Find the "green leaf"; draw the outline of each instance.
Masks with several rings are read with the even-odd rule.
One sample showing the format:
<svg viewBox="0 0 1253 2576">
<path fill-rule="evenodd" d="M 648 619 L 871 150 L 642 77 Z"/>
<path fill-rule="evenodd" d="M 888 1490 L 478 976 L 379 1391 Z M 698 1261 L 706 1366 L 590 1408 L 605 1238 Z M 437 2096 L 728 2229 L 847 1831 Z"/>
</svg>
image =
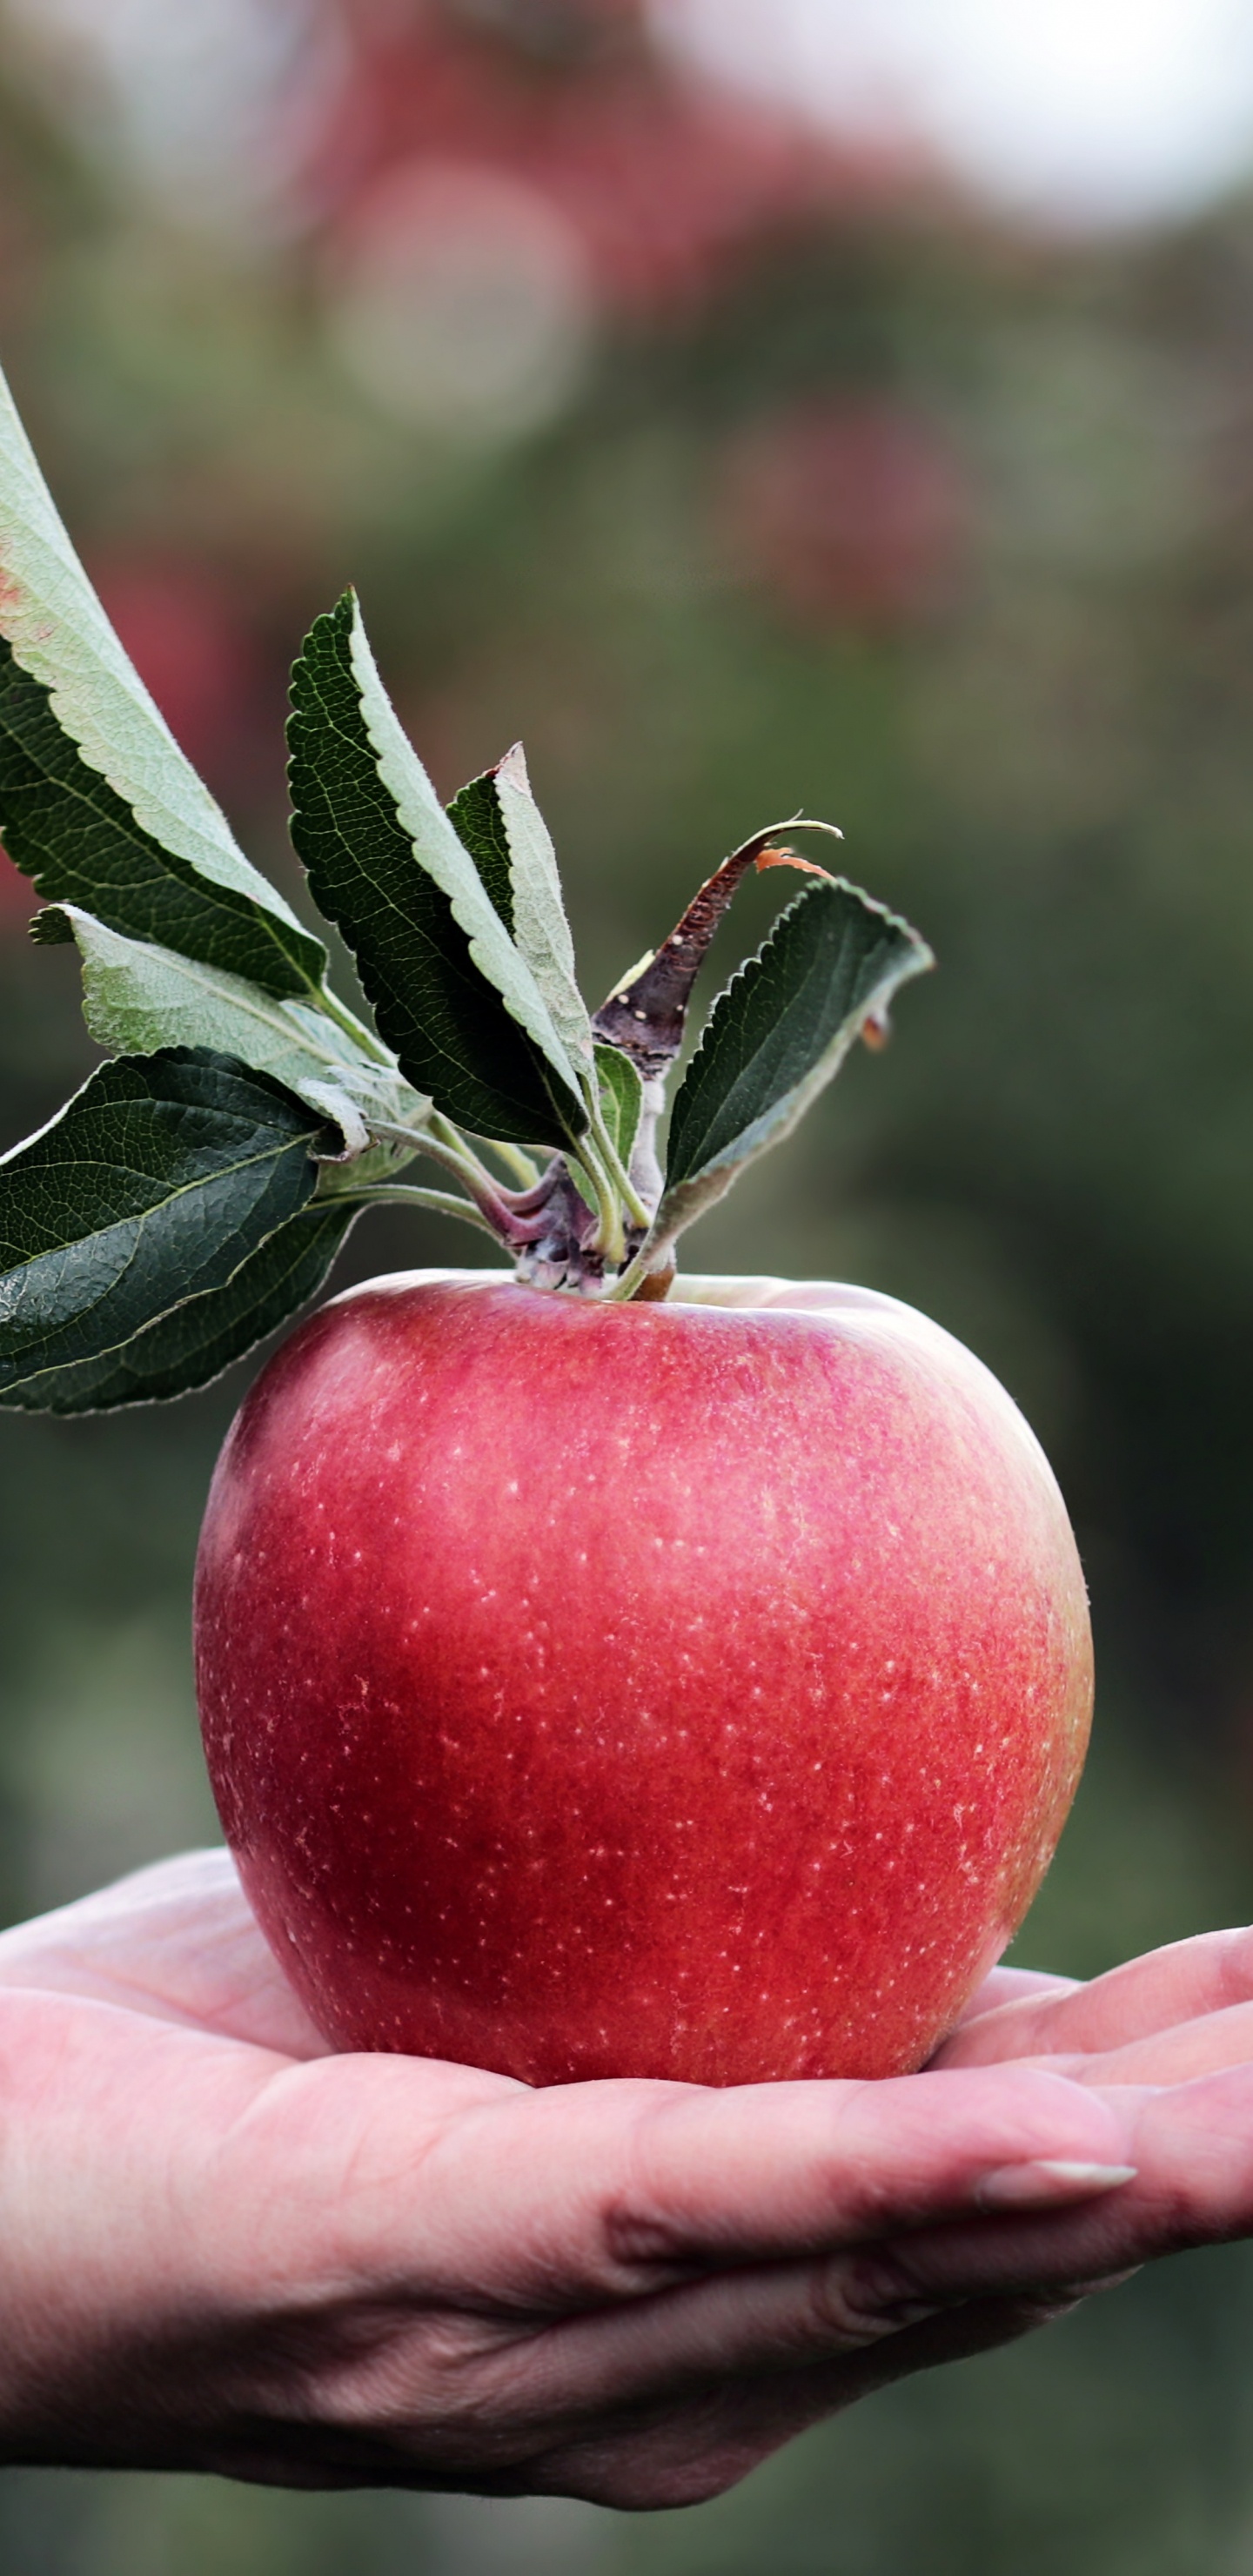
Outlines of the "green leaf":
<svg viewBox="0 0 1253 2576">
<path fill-rule="evenodd" d="M 553 844 L 530 789 L 523 748 L 517 743 L 493 767 L 467 784 L 449 806 L 448 815 L 473 860 L 490 902 L 533 975 L 572 1063 L 590 1073 L 592 1057 L 592 1022 L 577 985 L 573 947 Z"/>
<path fill-rule="evenodd" d="M 474 862 L 445 815 L 381 688 L 351 593 L 315 623 L 293 672 L 290 736 L 294 840 L 318 904 L 345 934 L 385 1037 L 409 1080 L 448 1114 L 479 1134 L 560 1149 L 583 1132 L 588 1121 L 574 1072 L 538 988 L 488 898 Z"/>
<path fill-rule="evenodd" d="M 278 993 L 316 992 L 322 983 L 327 953 L 239 849 L 220 809 L 177 744 L 113 631 L 68 538 L 21 426 L 7 386 L 0 376 L 0 635 L 6 647 L 0 681 L 0 836 L 45 897 L 78 900 L 115 928 L 227 967 Z"/>
<path fill-rule="evenodd" d="M 933 965 L 931 952 L 913 929 L 841 879 L 816 883 L 780 917 L 769 939 L 720 996 L 673 1105 L 666 1187 L 649 1248 L 666 1243 L 725 1192 L 742 1168 L 789 1133 L 871 1020 L 882 1021 L 892 994 L 901 983 Z"/>
<path fill-rule="evenodd" d="M 251 1255 L 310 1200 L 316 1181 L 315 1154 L 323 1140 L 323 1122 L 274 1083 L 204 1050 L 180 1050 L 102 1065 L 48 1126 L 0 1160 L 0 1403 L 33 1407 L 75 1405 L 83 1365 L 119 1360 L 135 1337 L 188 1301 L 227 1287 Z"/>
<path fill-rule="evenodd" d="M 616 1047 L 598 1043 L 593 1051 L 601 1106 L 606 1127 L 623 1167 L 628 1170 L 639 1124 L 643 1101 L 643 1089 L 640 1075 L 634 1063 Z"/>
<path fill-rule="evenodd" d="M 662 1081 L 682 1048 L 693 986 L 715 933 L 746 873 L 782 865 L 835 883 L 828 872 L 778 838 L 794 829 L 815 830 L 842 839 L 837 826 L 801 814 L 759 830 L 727 857 L 697 891 L 670 935 L 654 950 L 650 950 L 619 979 L 591 1022 L 595 1038 L 615 1045 L 631 1057 L 646 1082 Z"/>
<path fill-rule="evenodd" d="M 224 1286 L 193 1296 L 135 1335 L 119 1349 L 57 1371 L 51 1393 L 43 1380 L 3 1398 L 9 1405 L 41 1408 L 63 1413 L 103 1410 L 130 1404 L 175 1398 L 205 1385 L 306 1305 L 317 1293 L 360 1210 L 314 1202 L 283 1223 L 246 1257 Z"/>
<path fill-rule="evenodd" d="M 513 937 L 547 1005 L 559 1036 L 574 1066 L 591 1073 L 593 1049 L 591 1021 L 577 984 L 573 943 L 565 910 L 554 846 L 530 788 L 522 745 L 517 743 L 499 762 L 493 778 L 508 847 Z"/>
<path fill-rule="evenodd" d="M 382 781 L 393 796 L 400 825 L 408 833 L 416 859 L 449 899 L 454 917 L 469 940 L 474 963 L 500 993 L 509 1012 L 544 1055 L 575 1106 L 579 1134 L 585 1121 L 577 1080 L 533 974 L 506 931 L 442 806 L 384 691 L 354 597 L 350 597 L 347 630 L 348 656 L 360 697 L 360 711 Z M 511 843 L 511 874 L 516 912 L 520 888 Z"/>
<path fill-rule="evenodd" d="M 31 933 L 41 945 L 75 939 L 82 957 L 85 1018 L 90 1034 L 111 1054 L 142 1055 L 183 1044 L 208 1048 L 269 1075 L 341 1127 L 345 1152 L 360 1153 L 367 1147 L 367 1120 L 373 1116 L 394 1123 L 419 1124 L 430 1105 L 383 1068 L 369 1064 L 323 1013 L 297 1000 L 276 998 L 252 983 L 158 945 L 127 939 L 75 905 L 62 903 L 37 914 Z"/>
<path fill-rule="evenodd" d="M 514 928 L 513 893 L 510 878 L 510 854 L 508 838 L 496 786 L 496 771 L 489 770 L 468 782 L 448 806 L 448 815 L 476 867 L 493 908 L 511 936 Z"/>
</svg>

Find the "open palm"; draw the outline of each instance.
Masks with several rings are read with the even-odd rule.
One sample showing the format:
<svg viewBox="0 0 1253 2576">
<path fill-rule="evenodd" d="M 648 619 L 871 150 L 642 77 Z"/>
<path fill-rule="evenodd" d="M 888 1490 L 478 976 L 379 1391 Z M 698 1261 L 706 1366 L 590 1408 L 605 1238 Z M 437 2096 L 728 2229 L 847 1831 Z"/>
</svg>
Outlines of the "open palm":
<svg viewBox="0 0 1253 2576">
<path fill-rule="evenodd" d="M 718 2093 L 658 2082 L 597 2083 L 535 2092 L 494 2074 L 401 2057 L 333 2055 L 306 2017 L 257 1932 L 226 1853 L 190 1854 L 0 1938 L 0 2065 L 8 2099 L 0 2174 L 6 2347 L 0 2362 L 0 2454 L 9 2459 L 199 2468 L 268 2481 L 556 2490 L 639 2507 L 716 2493 L 799 2427 L 903 2372 L 1016 2333 L 1159 2245 L 1253 2227 L 1253 2079 L 1237 2052 L 1253 2040 L 1253 2006 L 1216 1993 L 1218 1952 L 1200 1945 L 1170 1971 L 1171 2020 L 1153 1963 L 1128 1972 L 1117 2009 L 1080 1989 L 994 1979 L 939 2069 L 889 2083 L 761 2086 Z M 1199 2133 L 1209 2137 L 1208 2190 L 1183 2199 L 1172 2159 L 1196 2166 Z M 1182 2090 L 1153 2070 L 1158 2047 L 1189 2059 Z M 1205 2076 L 1196 2019 L 1217 2031 Z"/>
</svg>

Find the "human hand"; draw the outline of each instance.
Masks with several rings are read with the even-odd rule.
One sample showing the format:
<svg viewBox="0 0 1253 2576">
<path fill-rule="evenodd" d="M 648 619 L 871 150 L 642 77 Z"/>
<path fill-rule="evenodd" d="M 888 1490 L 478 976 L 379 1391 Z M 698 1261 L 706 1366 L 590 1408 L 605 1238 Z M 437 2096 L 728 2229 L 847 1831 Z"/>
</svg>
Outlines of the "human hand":
<svg viewBox="0 0 1253 2576">
<path fill-rule="evenodd" d="M 1015 1970 L 995 1970 L 931 2065 L 933 2073 L 1012 2064 L 1062 2074 L 1122 2101 L 1133 2124 L 1130 2156 L 1138 2172 L 1126 2189 L 1076 2212 L 914 2232 L 882 2252 L 897 2267 L 902 2297 L 979 2299 L 1062 2296 L 1068 2285 L 1120 2277 L 1154 2256 L 1253 2233 L 1253 1930 L 1212 1932 L 1153 1952 L 1086 1984 Z"/>
<path fill-rule="evenodd" d="M 717 2493 L 801 2426 L 899 2373 L 1020 2331 L 1070 2294 L 982 2297 L 971 2305 L 952 2272 L 938 2296 L 919 2294 L 877 2244 L 985 2210 L 1087 2201 L 1130 2161 L 1121 2099 L 1034 2067 L 992 2065 L 877 2084 L 791 2084 L 715 2092 L 663 2083 L 596 2083 L 535 2092 L 501 2077 L 424 2060 L 331 2054 L 285 1983 L 251 1917 L 227 1853 L 190 1854 L 0 1938 L 0 2276 L 7 2333 L 0 2363 L 0 2458 L 197 2470 L 281 2483 L 402 2485 L 574 2493 L 634 2508 Z"/>
<path fill-rule="evenodd" d="M 1046 2063 L 1079 2079 L 1104 2083 L 1178 2084 L 1253 2060 L 1253 1929 L 1220 1930 L 1161 1948 L 1087 1983 L 1010 1969 L 994 1970 L 932 2062 L 933 2066 L 964 2067 L 1010 2062 Z"/>
</svg>

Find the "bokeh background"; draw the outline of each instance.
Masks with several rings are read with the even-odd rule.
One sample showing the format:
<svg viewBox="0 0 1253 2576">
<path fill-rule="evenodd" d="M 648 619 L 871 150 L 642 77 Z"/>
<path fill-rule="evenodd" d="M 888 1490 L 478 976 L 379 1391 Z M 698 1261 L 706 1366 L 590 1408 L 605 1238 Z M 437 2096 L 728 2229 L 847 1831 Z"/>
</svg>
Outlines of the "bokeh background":
<svg viewBox="0 0 1253 2576">
<path fill-rule="evenodd" d="M 856 1060 L 795 1140 L 706 1223 L 693 1262 L 857 1277 L 918 1302 L 971 1343 L 1009 1383 L 1058 1465 L 1089 1567 L 1101 1669 L 1096 1747 L 1076 1813 L 1019 1955 L 1072 1973 L 1253 1910 L 1253 9 L 1244 0 L 703 0 L 11 0 L 0 8 L 0 352 L 65 513 L 132 654 L 254 853 L 289 889 L 281 738 L 287 664 L 309 618 L 355 578 L 396 699 L 445 793 L 521 735 L 561 852 L 593 999 L 748 829 L 801 803 L 844 824 L 850 871 L 927 932 L 943 971 L 904 996 L 890 1053 Z M 1031 2344 L 883 2395 L 699 2511 L 633 2520 L 577 2504 L 272 2495 L 209 2481 L 12 2473 L 0 2482 L 0 2564 L 18 2576 L 768 2576 L 1240 2576 L 1253 2569 L 1253 2260 L 1239 2249 L 1166 2265 Z M 214 1830 L 190 1691 L 186 1606 L 200 1500 L 248 1368 L 178 1408 L 73 1423 L 0 1416 L 0 1906 L 14 1918 Z M 69 952 L 29 950 L 30 889 L 0 860 L 0 1143 L 42 1120 L 89 1065 Z M 470 1236 L 376 1215 L 339 1274 L 476 1255 Z M 774 882 L 745 894 L 722 964 L 761 935 Z"/>
</svg>

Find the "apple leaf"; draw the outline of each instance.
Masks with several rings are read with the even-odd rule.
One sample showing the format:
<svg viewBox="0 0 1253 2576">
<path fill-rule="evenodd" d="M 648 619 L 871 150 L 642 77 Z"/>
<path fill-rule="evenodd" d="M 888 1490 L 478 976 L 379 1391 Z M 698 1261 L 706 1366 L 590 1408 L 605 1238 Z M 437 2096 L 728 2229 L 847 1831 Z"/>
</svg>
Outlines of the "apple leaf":
<svg viewBox="0 0 1253 2576">
<path fill-rule="evenodd" d="M 503 757 L 494 774 L 494 786 L 509 846 L 514 938 L 548 1006 L 555 1027 L 575 1066 L 590 1073 L 593 1047 L 590 1018 L 577 984 L 573 943 L 565 910 L 555 851 L 547 827 L 532 794 L 521 744 L 517 744 Z"/>
<path fill-rule="evenodd" d="M 313 1293 L 356 1207 L 395 1197 L 470 1218 L 509 1247 L 523 1279 L 613 1299 L 664 1293 L 666 1248 L 748 1161 L 788 1132 L 859 1032 L 872 1036 L 894 986 L 932 961 L 916 933 L 777 838 L 787 823 L 753 834 L 702 885 L 666 941 L 629 971 L 593 1019 L 581 1000 L 554 850 L 517 745 L 444 810 L 386 695 L 351 591 L 313 627 L 293 672 L 290 735 L 293 837 L 315 897 L 355 954 L 384 1042 L 348 1012 L 325 984 L 326 950 L 245 858 L 130 663 L 76 558 L 0 377 L 0 837 L 46 901 L 34 938 L 78 944 L 88 1030 L 114 1056 L 50 1125 L 0 1161 L 0 1403 L 73 1409 L 175 1393 L 209 1375 Z M 668 1184 L 655 1150 L 667 1073 L 680 1053 L 692 988 L 718 924 L 747 870 L 786 865 L 819 878 L 718 1002 L 674 1107 Z M 396 1180 L 416 1153 L 443 1164 L 459 1194 Z M 492 1141 L 509 1185 L 475 1153 L 474 1137 Z"/>
<path fill-rule="evenodd" d="M 118 640 L 75 554 L 19 421 L 8 387 L 0 376 L 0 636 L 5 646 L 0 684 L 0 831 L 13 858 L 46 897 L 78 900 L 120 931 L 150 938 L 244 974 L 276 993 L 317 993 L 327 965 L 325 949 L 240 851 L 221 810 L 180 749 Z"/>
<path fill-rule="evenodd" d="M 606 1127 L 624 1169 L 628 1169 L 639 1125 L 643 1101 L 643 1088 L 640 1075 L 631 1059 L 615 1046 L 598 1043 L 593 1051 L 601 1106 Z"/>
<path fill-rule="evenodd" d="M 350 593 L 345 623 L 349 660 L 360 698 L 360 713 L 383 782 L 393 796 L 400 824 L 408 833 L 415 859 L 448 898 L 455 919 L 467 936 L 473 961 L 501 996 L 508 1011 L 547 1059 L 548 1065 L 570 1097 L 575 1123 L 567 1132 L 581 1135 L 587 1122 L 576 1075 L 532 968 L 488 899 L 480 877 L 443 808 L 384 691 L 354 597 Z M 539 872 L 540 861 L 533 846 L 525 869 L 519 869 L 512 817 L 498 781 L 510 850 L 510 874 L 517 930 L 524 898 L 533 912 L 537 902 L 528 879 Z"/>
<path fill-rule="evenodd" d="M 496 792 L 496 772 L 490 769 L 468 782 L 448 805 L 447 812 L 459 836 L 473 860 L 493 908 L 511 937 L 514 929 L 513 892 L 510 876 L 510 848 L 499 798 Z"/>
<path fill-rule="evenodd" d="M 665 1191 L 647 1251 L 656 1252 L 726 1192 L 742 1168 L 789 1134 L 818 1092 L 830 1081 L 867 1022 L 881 1022 L 895 988 L 933 965 L 932 953 L 909 925 L 841 879 L 828 879 L 811 887 L 782 914 L 761 950 L 741 968 L 718 1000 L 673 1105 Z"/>
<path fill-rule="evenodd" d="M 692 988 L 717 928 L 748 870 L 784 866 L 835 883 L 829 872 L 777 840 L 779 834 L 796 828 L 815 829 L 842 838 L 836 827 L 799 814 L 787 821 L 763 828 L 738 847 L 699 888 L 674 929 L 657 950 L 647 952 L 616 985 L 593 1019 L 594 1036 L 624 1050 L 648 1082 L 662 1080 L 682 1048 Z"/>
<path fill-rule="evenodd" d="M 481 1135 L 559 1149 L 582 1134 L 588 1122 L 576 1075 L 537 984 L 485 891 L 479 870 L 438 801 L 382 689 L 351 593 L 316 621 L 294 668 L 289 736 L 294 839 L 316 902 L 347 938 L 382 1032 L 406 1077 L 444 1112 Z"/>
<path fill-rule="evenodd" d="M 180 1045 L 204 1046 L 266 1074 L 340 1125 L 347 1152 L 361 1153 L 368 1143 L 367 1119 L 372 1115 L 395 1123 L 418 1124 L 430 1107 L 395 1074 L 367 1061 L 324 1013 L 298 1000 L 277 998 L 248 981 L 158 945 L 124 937 L 76 905 L 51 905 L 36 916 L 31 933 L 39 945 L 76 940 L 82 959 L 85 1021 L 92 1037 L 111 1054 L 142 1055 Z"/>
<path fill-rule="evenodd" d="M 206 1050 L 179 1050 L 103 1064 L 48 1125 L 0 1160 L 0 1404 L 74 1409 L 83 1365 L 116 1361 L 137 1336 L 193 1299 L 228 1287 L 249 1257 L 306 1204 L 315 1187 L 325 1123 L 274 1083 Z"/>
<path fill-rule="evenodd" d="M 487 771 L 464 787 L 446 810 L 472 858 L 490 900 L 532 973 L 573 1063 L 585 1071 L 591 1071 L 592 1025 L 577 984 L 573 947 L 552 840 L 530 790 L 523 748 L 519 742 Z"/>
<path fill-rule="evenodd" d="M 47 898 L 80 901 L 123 934 L 154 939 L 207 962 L 246 975 L 271 993 L 311 995 L 319 990 L 327 956 L 321 942 L 294 926 L 272 923 L 247 890 L 213 879 L 160 844 L 141 824 L 105 776 L 87 763 L 58 719 L 48 687 L 21 668 L 9 644 L 0 639 L 0 831 L 10 855 Z"/>
<path fill-rule="evenodd" d="M 316 1295 L 360 1210 L 353 1206 L 324 1205 L 316 1200 L 278 1226 L 243 1260 L 224 1285 L 187 1298 L 120 1345 L 4 1396 L 4 1403 L 64 1413 L 94 1411 L 175 1398 L 204 1386 L 286 1321 Z"/>
</svg>

